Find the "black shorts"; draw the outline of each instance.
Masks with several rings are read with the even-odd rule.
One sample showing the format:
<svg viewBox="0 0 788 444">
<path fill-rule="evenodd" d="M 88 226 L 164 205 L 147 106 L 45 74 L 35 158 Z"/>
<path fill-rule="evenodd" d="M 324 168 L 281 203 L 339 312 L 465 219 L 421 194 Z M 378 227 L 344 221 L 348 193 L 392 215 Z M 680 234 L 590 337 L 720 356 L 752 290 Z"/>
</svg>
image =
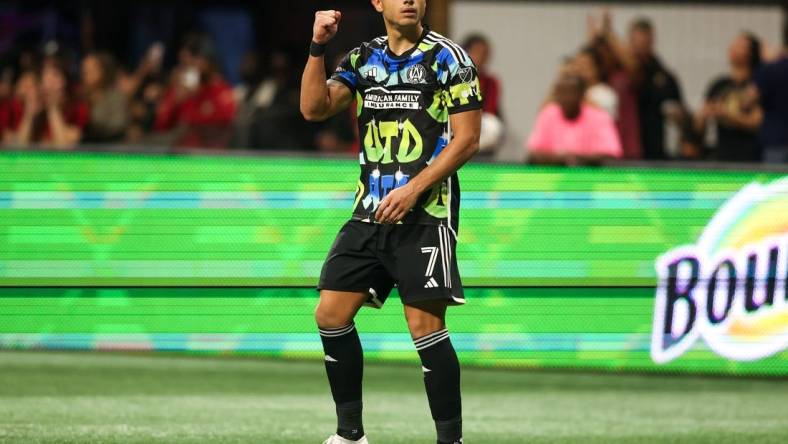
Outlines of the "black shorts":
<svg viewBox="0 0 788 444">
<path fill-rule="evenodd" d="M 365 305 L 381 308 L 393 287 L 397 285 L 403 305 L 428 300 L 447 300 L 450 306 L 465 303 L 462 285 L 455 256 L 456 240 L 447 226 L 407 224 L 380 224 L 351 220 L 342 226 L 330 250 L 322 268 L 317 289 L 353 292 L 367 292 L 370 298 Z"/>
</svg>

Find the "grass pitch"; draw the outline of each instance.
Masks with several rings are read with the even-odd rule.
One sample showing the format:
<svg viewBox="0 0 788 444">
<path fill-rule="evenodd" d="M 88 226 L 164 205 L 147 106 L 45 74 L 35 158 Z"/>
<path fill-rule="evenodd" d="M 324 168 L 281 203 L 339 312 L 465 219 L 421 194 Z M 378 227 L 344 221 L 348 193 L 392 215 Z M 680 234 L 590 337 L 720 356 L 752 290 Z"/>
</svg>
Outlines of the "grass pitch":
<svg viewBox="0 0 788 444">
<path fill-rule="evenodd" d="M 246 358 L 140 354 L 1 351 L 0 356 L 0 443 L 244 443 L 319 444 L 334 428 L 333 409 L 321 362 L 297 362 Z M 788 401 L 788 382 L 781 380 L 759 380 L 512 371 L 464 369 L 463 378 L 466 442 L 482 444 L 544 443 L 557 444 L 664 443 L 763 444 L 788 442 L 788 421 L 784 412 Z M 372 444 L 435 443 L 419 366 L 367 365 L 365 377 L 365 425 Z"/>
</svg>

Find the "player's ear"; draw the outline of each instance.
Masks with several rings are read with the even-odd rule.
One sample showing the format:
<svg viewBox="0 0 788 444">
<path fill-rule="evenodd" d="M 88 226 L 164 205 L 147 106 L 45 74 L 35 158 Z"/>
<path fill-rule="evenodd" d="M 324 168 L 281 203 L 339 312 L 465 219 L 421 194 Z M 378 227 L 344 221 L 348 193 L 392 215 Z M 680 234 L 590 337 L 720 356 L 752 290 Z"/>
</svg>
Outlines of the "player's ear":
<svg viewBox="0 0 788 444">
<path fill-rule="evenodd" d="M 369 0 L 372 2 L 371 3 L 376 10 L 377 12 L 382 13 L 383 11 L 383 9 L 382 0 Z"/>
</svg>

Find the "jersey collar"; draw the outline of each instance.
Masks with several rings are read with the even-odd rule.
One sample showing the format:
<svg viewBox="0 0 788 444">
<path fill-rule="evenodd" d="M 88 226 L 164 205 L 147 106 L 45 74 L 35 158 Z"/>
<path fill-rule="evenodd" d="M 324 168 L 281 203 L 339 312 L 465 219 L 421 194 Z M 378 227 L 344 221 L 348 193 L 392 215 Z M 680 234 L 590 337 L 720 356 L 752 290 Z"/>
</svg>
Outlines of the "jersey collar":
<svg viewBox="0 0 788 444">
<path fill-rule="evenodd" d="M 403 53 L 399 55 L 394 54 L 390 49 L 388 45 L 388 39 L 386 40 L 385 49 L 385 54 L 389 59 L 398 60 L 409 58 L 412 53 L 416 50 L 430 31 L 428 25 L 422 23 L 423 31 L 419 38 L 412 47 Z"/>
</svg>

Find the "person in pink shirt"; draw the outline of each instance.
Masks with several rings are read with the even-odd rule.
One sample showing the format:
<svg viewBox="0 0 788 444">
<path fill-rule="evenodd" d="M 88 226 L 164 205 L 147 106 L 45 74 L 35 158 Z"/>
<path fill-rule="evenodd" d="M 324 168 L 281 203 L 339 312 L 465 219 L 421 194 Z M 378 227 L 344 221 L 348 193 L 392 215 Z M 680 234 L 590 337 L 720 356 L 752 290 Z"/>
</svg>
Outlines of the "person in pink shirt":
<svg viewBox="0 0 788 444">
<path fill-rule="evenodd" d="M 582 164 L 596 164 L 607 158 L 621 158 L 622 149 L 615 123 L 607 112 L 583 102 L 586 86 L 581 78 L 572 74 L 560 77 L 555 88 L 554 99 L 541 110 L 527 142 L 528 159 L 530 163 L 571 165 Z"/>
</svg>

